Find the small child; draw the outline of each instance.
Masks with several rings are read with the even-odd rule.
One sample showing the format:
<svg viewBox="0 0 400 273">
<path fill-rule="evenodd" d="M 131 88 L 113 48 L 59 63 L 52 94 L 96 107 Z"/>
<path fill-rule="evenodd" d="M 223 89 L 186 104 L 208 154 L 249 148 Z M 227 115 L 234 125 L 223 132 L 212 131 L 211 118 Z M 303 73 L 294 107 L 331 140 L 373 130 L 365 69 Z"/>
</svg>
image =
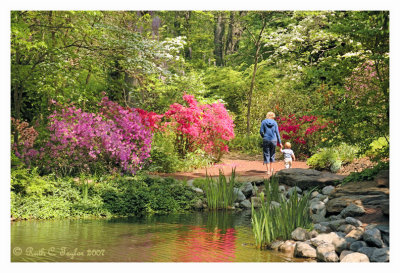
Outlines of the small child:
<svg viewBox="0 0 400 273">
<path fill-rule="evenodd" d="M 288 142 L 287 141 L 284 145 L 285 150 L 284 148 L 281 152 L 283 153 L 285 167 L 286 169 L 291 168 L 292 164 L 292 158 L 294 162 L 295 160 L 295 156 L 293 150 L 291 150 L 291 144 Z"/>
</svg>

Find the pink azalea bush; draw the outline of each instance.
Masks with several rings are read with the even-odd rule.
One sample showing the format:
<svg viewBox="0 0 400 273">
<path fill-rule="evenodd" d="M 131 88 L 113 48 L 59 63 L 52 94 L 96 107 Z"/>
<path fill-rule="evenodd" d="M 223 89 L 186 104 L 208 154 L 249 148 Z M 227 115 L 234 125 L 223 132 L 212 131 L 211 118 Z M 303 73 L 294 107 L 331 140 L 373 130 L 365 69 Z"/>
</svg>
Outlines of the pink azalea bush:
<svg viewBox="0 0 400 273">
<path fill-rule="evenodd" d="M 296 117 L 295 115 L 291 114 L 291 115 L 275 118 L 278 124 L 282 142 L 284 143 L 288 141 L 292 144 L 292 149 L 300 155 L 306 156 L 310 155 L 311 149 L 315 147 L 322 140 L 321 136 L 322 134 L 332 122 L 324 122 L 316 116 L 309 116 L 305 115 L 300 117 Z"/>
<path fill-rule="evenodd" d="M 176 134 L 176 145 L 179 153 L 183 156 L 187 153 L 200 149 L 213 156 L 218 160 L 224 152 L 228 152 L 227 140 L 228 141 L 234 138 L 234 126 L 233 121 L 223 103 L 203 104 L 199 104 L 194 96 L 185 94 L 183 98 L 187 106 L 176 103 L 172 104 L 164 116 L 167 121 L 163 125 L 164 129 L 168 128 Z"/>
</svg>

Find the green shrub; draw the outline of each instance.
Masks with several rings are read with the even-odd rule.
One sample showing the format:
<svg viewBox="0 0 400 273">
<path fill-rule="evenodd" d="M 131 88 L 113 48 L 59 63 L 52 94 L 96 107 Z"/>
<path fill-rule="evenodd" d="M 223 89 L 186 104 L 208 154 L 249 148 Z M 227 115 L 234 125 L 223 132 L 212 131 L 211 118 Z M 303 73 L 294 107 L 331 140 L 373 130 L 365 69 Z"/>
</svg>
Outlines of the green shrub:
<svg viewBox="0 0 400 273">
<path fill-rule="evenodd" d="M 249 155 L 260 154 L 262 151 L 262 139 L 259 134 L 253 134 L 249 136 L 241 134 L 237 134 L 234 139 L 229 142 L 229 146 L 230 150 L 234 151 L 238 151 Z"/>
<path fill-rule="evenodd" d="M 146 169 L 150 171 L 155 172 L 171 173 L 181 171 L 190 171 L 194 169 L 205 167 L 210 165 L 213 161 L 203 150 L 199 149 L 193 152 L 188 152 L 184 158 L 180 158 L 180 157 L 174 146 L 175 136 L 158 133 L 156 133 L 153 139 L 151 154 L 151 161 Z"/>
<path fill-rule="evenodd" d="M 365 155 L 371 158 L 372 160 L 377 161 L 389 157 L 389 144 L 387 138 L 383 137 L 380 137 L 369 145 L 370 148 L 365 152 Z"/>
<path fill-rule="evenodd" d="M 356 147 L 342 143 L 341 145 L 335 147 L 325 148 L 320 149 L 319 151 L 309 158 L 307 160 L 307 164 L 312 168 L 319 170 L 331 170 L 332 172 L 336 172 L 340 169 L 342 165 L 352 162 L 356 157 L 358 150 Z"/>
<path fill-rule="evenodd" d="M 12 170 L 11 212 L 12 218 L 23 219 L 53 219 L 71 217 L 79 218 L 96 217 L 127 216 L 150 214 L 160 214 L 184 212 L 193 208 L 198 197 L 195 192 L 181 182 L 173 179 L 156 178 L 140 175 L 134 177 L 128 176 L 85 177 L 83 181 L 69 177 L 58 178 L 52 175 L 40 177 L 37 173 L 20 169 L 22 170 Z"/>
<path fill-rule="evenodd" d="M 167 135 L 160 133 L 155 133 L 153 139 L 151 153 L 151 162 L 148 168 L 150 171 L 159 172 L 170 173 L 178 171 L 180 162 L 179 156 L 174 147 L 174 135 Z"/>
</svg>

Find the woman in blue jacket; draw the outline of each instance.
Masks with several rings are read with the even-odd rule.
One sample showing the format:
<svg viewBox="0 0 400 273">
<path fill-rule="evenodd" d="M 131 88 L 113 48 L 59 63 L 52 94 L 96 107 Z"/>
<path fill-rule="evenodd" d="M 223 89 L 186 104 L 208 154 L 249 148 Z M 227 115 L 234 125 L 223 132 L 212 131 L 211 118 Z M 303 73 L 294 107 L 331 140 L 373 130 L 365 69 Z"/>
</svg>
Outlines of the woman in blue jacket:
<svg viewBox="0 0 400 273">
<path fill-rule="evenodd" d="M 276 115 L 272 112 L 267 112 L 266 119 L 262 121 L 260 129 L 260 134 L 263 139 L 263 156 L 264 162 L 267 166 L 267 175 L 272 174 L 273 170 L 270 163 L 275 162 L 275 153 L 276 145 L 279 144 L 282 150 L 283 146 L 281 141 L 277 122 L 274 119 Z"/>
</svg>

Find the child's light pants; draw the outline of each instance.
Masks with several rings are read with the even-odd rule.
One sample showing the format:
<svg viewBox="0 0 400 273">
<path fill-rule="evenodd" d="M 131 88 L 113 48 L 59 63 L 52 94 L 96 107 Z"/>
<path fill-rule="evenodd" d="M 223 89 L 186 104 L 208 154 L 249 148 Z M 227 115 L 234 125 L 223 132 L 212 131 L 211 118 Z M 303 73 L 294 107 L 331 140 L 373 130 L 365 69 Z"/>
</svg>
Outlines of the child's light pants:
<svg viewBox="0 0 400 273">
<path fill-rule="evenodd" d="M 292 158 L 284 158 L 284 164 L 286 169 L 291 168 L 292 164 Z"/>
</svg>

